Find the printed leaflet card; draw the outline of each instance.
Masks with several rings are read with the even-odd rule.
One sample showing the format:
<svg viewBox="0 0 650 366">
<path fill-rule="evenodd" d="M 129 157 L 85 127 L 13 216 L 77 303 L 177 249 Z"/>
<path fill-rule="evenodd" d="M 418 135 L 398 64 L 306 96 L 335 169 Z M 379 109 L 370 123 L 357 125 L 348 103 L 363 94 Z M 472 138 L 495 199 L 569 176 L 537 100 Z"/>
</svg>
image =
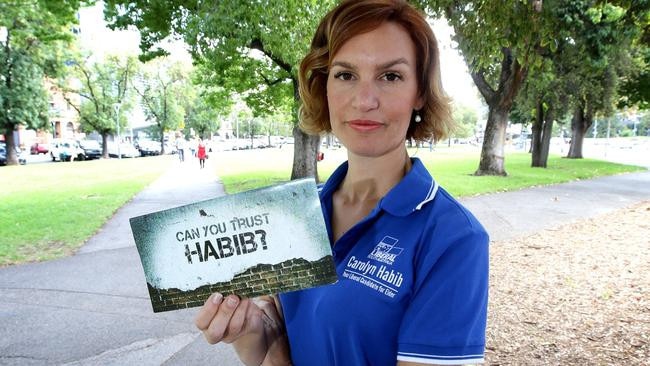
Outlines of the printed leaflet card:
<svg viewBox="0 0 650 366">
<path fill-rule="evenodd" d="M 337 278 L 314 179 L 302 179 L 279 185 L 221 197 L 132 218 L 130 224 L 143 267 L 154 312 L 159 312 L 199 306 L 214 292 L 250 297 L 302 289 L 336 282 Z"/>
</svg>

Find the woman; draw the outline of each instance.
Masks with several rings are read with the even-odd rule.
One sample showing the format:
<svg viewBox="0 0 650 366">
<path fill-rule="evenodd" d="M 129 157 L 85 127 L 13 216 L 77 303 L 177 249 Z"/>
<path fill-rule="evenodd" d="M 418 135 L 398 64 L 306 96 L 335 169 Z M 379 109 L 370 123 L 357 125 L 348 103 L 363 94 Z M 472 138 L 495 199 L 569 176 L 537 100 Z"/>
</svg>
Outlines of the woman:
<svg viewBox="0 0 650 366">
<path fill-rule="evenodd" d="M 283 294 L 276 298 L 251 300 L 213 294 L 197 316 L 196 323 L 211 344 L 221 341 L 232 343 L 245 364 L 346 365 L 462 364 L 483 362 L 488 288 L 488 235 L 478 221 L 435 182 L 418 159 L 408 157 L 404 142 L 410 138 L 421 141 L 442 139 L 451 126 L 449 102 L 441 88 L 438 51 L 435 38 L 424 17 L 402 0 L 343 1 L 322 20 L 300 69 L 301 127 L 309 133 L 332 132 L 348 150 L 348 161 L 335 171 L 319 192 L 339 278 L 336 284 Z"/>
<path fill-rule="evenodd" d="M 198 141 L 197 154 L 197 158 L 199 159 L 200 167 L 202 170 L 204 168 L 206 156 L 206 147 L 203 141 L 199 137 Z"/>
</svg>

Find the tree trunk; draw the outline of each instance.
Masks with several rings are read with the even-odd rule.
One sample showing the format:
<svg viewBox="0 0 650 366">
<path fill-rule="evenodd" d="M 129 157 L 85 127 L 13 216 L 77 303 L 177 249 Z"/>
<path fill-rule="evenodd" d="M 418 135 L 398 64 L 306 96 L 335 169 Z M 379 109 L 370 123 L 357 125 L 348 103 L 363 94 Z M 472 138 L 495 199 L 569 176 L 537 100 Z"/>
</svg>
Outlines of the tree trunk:
<svg viewBox="0 0 650 366">
<path fill-rule="evenodd" d="M 317 167 L 317 158 L 320 142 L 320 136 L 306 135 L 296 124 L 293 128 L 294 146 L 294 151 L 293 166 L 291 176 L 291 180 L 310 177 L 314 177 L 318 183 L 319 182 Z"/>
<path fill-rule="evenodd" d="M 572 134 L 569 152 L 568 153 L 567 158 L 576 158 L 580 159 L 583 158 L 582 151 L 583 143 L 585 135 L 590 126 L 592 121 L 588 117 L 588 113 L 585 112 L 585 107 L 583 103 L 579 103 L 575 108 L 574 114 L 571 122 Z"/>
<path fill-rule="evenodd" d="M 313 177 L 318 184 L 319 180 L 317 166 L 317 158 L 321 141 L 320 135 L 309 135 L 301 131 L 296 120 L 292 132 L 294 139 L 294 153 L 291 180 L 303 178 Z M 295 100 L 293 116 L 299 116 L 298 107 L 300 101 L 299 90 L 297 78 L 292 78 L 294 100 Z"/>
<path fill-rule="evenodd" d="M 485 131 L 479 166 L 474 175 L 491 175 L 506 176 L 504 160 L 504 148 L 508 118 L 510 110 L 515 99 L 527 74 L 527 68 L 522 66 L 513 55 L 510 48 L 502 48 L 503 56 L 497 89 L 492 88 L 486 78 L 486 70 L 471 71 L 472 78 L 489 107 L 489 113 Z"/>
<path fill-rule="evenodd" d="M 552 106 L 545 111 L 541 102 L 537 105 L 537 113 L 535 123 L 533 127 L 533 134 L 537 135 L 533 140 L 534 142 L 532 146 L 532 167 L 542 167 L 546 169 L 550 147 L 550 142 L 552 135 L 552 131 L 554 116 Z"/>
<path fill-rule="evenodd" d="M 104 159 L 108 159 L 109 158 L 108 151 L 108 135 L 107 133 L 103 133 L 101 134 L 102 138 L 102 156 Z"/>
<path fill-rule="evenodd" d="M 539 167 L 542 140 L 543 123 L 544 119 L 543 103 L 539 101 L 536 106 L 536 113 L 535 118 L 531 127 L 532 134 L 531 139 L 531 147 L 530 149 L 532 160 L 531 166 L 535 167 Z"/>
<path fill-rule="evenodd" d="M 552 136 L 552 131 L 554 122 L 554 118 L 553 107 L 549 106 L 548 110 L 546 112 L 544 120 L 544 124 L 542 137 L 541 152 L 541 165 L 539 166 L 546 168 L 547 166 L 548 157 L 550 150 L 550 144 Z"/>
<path fill-rule="evenodd" d="M 166 153 L 164 139 L 164 134 L 161 134 L 160 140 L 161 148 L 161 155 L 165 155 Z"/>
<path fill-rule="evenodd" d="M 8 128 L 6 128 L 5 133 L 5 145 L 6 151 L 7 165 L 18 165 L 18 157 L 16 153 L 15 147 L 14 130 L 14 125 L 10 124 Z"/>
<path fill-rule="evenodd" d="M 483 140 L 480 162 L 478 169 L 474 175 L 495 175 L 506 176 L 507 174 L 504 168 L 504 145 L 509 111 L 501 109 L 497 107 L 493 108 L 491 107 L 489 113 Z"/>
</svg>

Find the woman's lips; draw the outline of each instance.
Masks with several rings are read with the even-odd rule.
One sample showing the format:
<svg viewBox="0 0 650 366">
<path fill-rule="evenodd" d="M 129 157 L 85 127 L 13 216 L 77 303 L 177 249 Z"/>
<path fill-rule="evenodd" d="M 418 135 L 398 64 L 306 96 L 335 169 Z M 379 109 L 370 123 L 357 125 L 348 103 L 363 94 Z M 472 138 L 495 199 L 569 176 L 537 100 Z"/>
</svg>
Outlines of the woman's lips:
<svg viewBox="0 0 650 366">
<path fill-rule="evenodd" d="M 369 120 L 350 120 L 352 121 L 348 121 L 348 125 L 353 129 L 359 131 L 364 132 L 373 131 L 383 126 L 380 122 Z"/>
</svg>

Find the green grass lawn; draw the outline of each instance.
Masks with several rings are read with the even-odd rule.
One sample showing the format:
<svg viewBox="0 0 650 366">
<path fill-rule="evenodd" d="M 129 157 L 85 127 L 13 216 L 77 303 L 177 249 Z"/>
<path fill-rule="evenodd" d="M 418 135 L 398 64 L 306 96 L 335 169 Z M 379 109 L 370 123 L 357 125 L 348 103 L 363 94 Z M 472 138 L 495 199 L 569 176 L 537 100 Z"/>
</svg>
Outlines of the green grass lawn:
<svg viewBox="0 0 650 366">
<path fill-rule="evenodd" d="M 92 161 L 1 167 L 0 175 L 0 266 L 58 258 L 74 252 L 112 216 L 115 211 L 166 170 L 175 159 L 172 155 L 132 159 Z M 477 177 L 472 175 L 478 166 L 479 152 L 477 148 L 469 146 L 450 148 L 441 145 L 431 152 L 428 148 L 410 149 L 410 155 L 419 157 L 442 186 L 456 196 L 463 196 L 519 189 L 525 187 L 549 184 L 643 169 L 587 159 L 575 160 L 552 156 L 549 160 L 547 169 L 530 168 L 530 154 L 516 153 L 506 155 L 506 167 L 509 177 Z M 229 194 L 287 181 L 291 172 L 293 147 L 289 145 L 279 149 L 232 151 L 210 153 L 210 159 Z M 345 149 L 325 149 L 325 159 L 318 166 L 321 181 L 325 180 L 346 157 Z"/>
<path fill-rule="evenodd" d="M 420 158 L 439 184 L 454 195 L 459 197 L 479 194 L 514 190 L 534 186 L 545 185 L 639 170 L 643 168 L 611 163 L 589 159 L 568 159 L 552 154 L 548 160 L 548 168 L 531 168 L 531 154 L 523 153 L 507 153 L 505 163 L 508 177 L 482 176 L 474 176 L 481 152 L 476 148 L 471 146 L 451 147 L 441 146 L 430 152 L 428 148 L 409 149 L 409 155 Z M 260 153 L 253 150 L 247 151 L 221 152 L 215 157 L 220 160 L 217 165 L 217 174 L 223 181 L 227 193 L 235 193 L 272 184 L 280 183 L 288 180 L 291 172 L 292 149 L 268 149 Z M 345 149 L 325 149 L 325 160 L 318 163 L 320 181 L 325 181 L 339 164 L 346 160 Z"/>
<path fill-rule="evenodd" d="M 16 263 L 45 260 L 67 255 L 74 251 L 90 237 L 112 216 L 115 211 L 165 171 L 174 158 L 169 156 L 143 158 L 99 160 L 67 163 L 30 164 L 23 166 L 0 167 L 0 266 Z"/>
</svg>

